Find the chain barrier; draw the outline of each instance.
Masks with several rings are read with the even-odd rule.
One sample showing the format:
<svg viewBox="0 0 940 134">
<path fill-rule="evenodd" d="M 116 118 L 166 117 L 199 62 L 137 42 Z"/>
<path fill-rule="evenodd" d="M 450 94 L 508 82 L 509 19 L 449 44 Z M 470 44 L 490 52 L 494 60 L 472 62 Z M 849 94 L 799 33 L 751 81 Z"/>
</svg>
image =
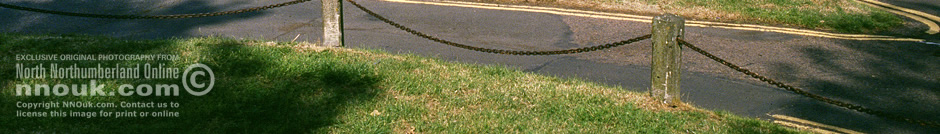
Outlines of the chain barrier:
<svg viewBox="0 0 940 134">
<path fill-rule="evenodd" d="M 788 91 L 820 101 L 852 110 L 872 115 L 884 117 L 895 120 L 903 121 L 918 124 L 924 126 L 940 127 L 940 123 L 913 119 L 889 114 L 871 109 L 867 108 L 857 105 L 839 101 L 814 94 L 808 92 L 799 88 L 785 84 L 776 80 L 763 76 L 744 68 L 740 67 L 703 50 L 681 39 L 678 39 L 678 43 L 691 49 L 719 63 L 737 71 L 759 80 L 784 89 Z"/>
<path fill-rule="evenodd" d="M 164 15 L 122 15 L 100 14 L 81 13 L 58 11 L 34 8 L 19 6 L 8 4 L 0 3 L 0 7 L 19 10 L 42 13 L 61 15 L 67 16 L 82 17 L 94 18 L 117 19 L 172 19 L 187 18 L 204 17 L 225 15 L 242 13 L 258 11 L 281 7 L 310 1 L 312 0 L 296 0 L 292 1 L 264 6 L 234 10 L 217 12 L 203 13 L 184 14 Z"/>
<path fill-rule="evenodd" d="M 871 109 L 865 108 L 861 106 L 835 100 L 807 92 L 803 90 L 777 81 L 750 71 L 711 54 L 679 38 L 678 42 L 682 45 L 686 46 L 695 51 L 730 68 L 762 81 L 795 93 L 804 96 L 830 104 L 856 111 L 877 116 L 885 117 L 890 119 L 908 122 L 926 126 L 940 127 L 940 123 L 919 120 L 893 115 Z M 552 51 L 519 51 L 492 49 L 476 47 L 457 43 L 441 39 L 422 33 L 401 25 L 375 13 L 352 0 L 346 0 L 358 8 L 384 22 L 395 27 L 420 37 L 448 45 L 471 50 L 490 53 L 518 55 L 543 55 L 566 54 L 586 52 L 600 50 L 623 45 L 651 38 L 650 34 L 619 42 L 596 46 L 573 49 Z"/>
<path fill-rule="evenodd" d="M 360 5 L 352 0 L 346 0 L 358 8 L 384 22 L 390 25 L 414 35 L 440 43 L 452 46 L 470 50 L 488 53 L 504 54 L 513 55 L 547 55 L 570 54 L 588 52 L 606 49 L 610 48 L 624 45 L 643 40 L 651 38 L 651 35 L 649 34 L 634 38 L 618 42 L 595 46 L 578 48 L 562 50 L 546 51 L 527 51 L 507 50 L 484 48 L 467 45 L 441 39 L 419 32 L 392 21 L 382 16 L 377 14 L 370 10 Z"/>
<path fill-rule="evenodd" d="M 737 71 L 759 80 L 794 93 L 827 103 L 863 113 L 884 117 L 891 119 L 913 123 L 925 126 L 940 127 L 940 123 L 913 119 L 894 115 L 870 109 L 857 105 L 839 101 L 810 93 L 799 88 L 788 85 L 758 74 L 731 63 L 689 43 L 679 38 L 678 43 L 691 49 L 719 63 Z M 507 50 L 484 48 L 471 46 L 441 39 L 419 32 L 392 21 L 360 5 L 352 0 L 346 0 L 358 8 L 384 22 L 390 25 L 414 35 L 440 43 L 452 46 L 475 51 L 490 53 L 516 55 L 551 55 L 580 53 L 601 50 L 624 45 L 651 38 L 651 34 L 649 34 L 626 40 L 602 45 L 562 50 L 546 51 L 527 51 Z M 218 12 L 186 14 L 162 15 L 121 15 L 99 14 L 80 13 L 57 11 L 26 7 L 0 3 L 0 7 L 19 10 L 69 16 L 95 18 L 118 19 L 169 19 L 188 18 L 216 16 L 258 11 L 281 7 L 310 1 L 312 0 L 295 0 L 287 2 L 265 6 Z"/>
</svg>

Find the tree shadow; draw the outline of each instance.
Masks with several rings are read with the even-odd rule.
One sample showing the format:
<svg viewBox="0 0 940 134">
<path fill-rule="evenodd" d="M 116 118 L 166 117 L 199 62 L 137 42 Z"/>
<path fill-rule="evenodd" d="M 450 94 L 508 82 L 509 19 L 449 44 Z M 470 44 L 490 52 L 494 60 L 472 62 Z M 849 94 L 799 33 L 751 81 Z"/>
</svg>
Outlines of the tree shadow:
<svg viewBox="0 0 940 134">
<path fill-rule="evenodd" d="M 191 32 L 201 26 L 217 24 L 262 16 L 266 11 L 249 12 L 240 14 L 195 18 L 152 20 L 133 20 L 111 19 L 89 18 L 68 16 L 47 14 L 3 8 L 0 9 L 0 25 L 0 32 L 6 32 L 36 34 L 89 34 L 134 39 L 155 39 L 173 37 L 191 37 L 196 35 Z M 181 14 L 215 12 L 233 10 L 242 8 L 264 5 L 246 1 L 217 2 L 197 0 L 145 1 L 103 0 L 101 1 L 6 1 L 2 3 L 35 8 L 59 11 L 85 13 L 123 15 L 158 15 Z"/>
<path fill-rule="evenodd" d="M 347 111 L 351 107 L 372 102 L 377 94 L 377 84 L 384 78 L 376 74 L 368 64 L 345 63 L 339 59 L 332 59 L 328 54 L 318 53 L 296 53 L 290 48 L 251 46 L 239 41 L 223 40 L 212 43 L 182 44 L 172 41 L 149 41 L 108 43 L 99 40 L 79 38 L 10 38 L 4 37 L 0 39 L 21 40 L 30 40 L 34 43 L 21 43 L 13 45 L 2 44 L 0 47 L 14 49 L 16 54 L 110 54 L 117 53 L 146 54 L 203 55 L 191 62 L 206 64 L 211 69 L 216 78 L 214 88 L 204 96 L 191 96 L 186 90 L 180 89 L 179 96 L 122 96 L 93 98 L 72 96 L 58 97 L 0 97 L 0 105 L 10 108 L 17 102 L 79 101 L 91 99 L 95 102 L 172 102 L 180 104 L 180 108 L 63 108 L 57 110 L 94 111 L 135 111 L 158 112 L 164 110 L 179 112 L 179 117 L 81 118 L 77 117 L 55 118 L 22 118 L 6 116 L 0 117 L 0 122 L 5 122 L 0 128 L 0 132 L 25 133 L 124 133 L 128 132 L 151 133 L 160 132 L 183 133 L 308 133 L 319 131 L 340 122 L 341 115 L 358 111 Z M 78 63 L 82 66 L 125 64 L 165 64 L 169 67 L 184 68 L 191 63 L 184 61 L 56 61 L 60 64 Z M 110 80 L 103 79 L 98 81 L 110 81 L 114 84 L 129 84 L 134 85 L 164 83 L 180 83 L 180 79 L 164 79 L 148 80 L 144 79 Z M 288 65 L 280 60 L 293 55 L 307 56 L 298 61 L 313 61 L 302 63 L 291 63 L 301 65 Z M 53 79 L 57 83 L 87 83 L 90 79 Z M 0 66 L 1 76 L 14 76 L 12 65 Z M 12 82 L 18 83 L 14 77 L 2 77 L 2 83 Z M 11 115 L 14 109 L 4 108 L 0 113 Z M 104 90 L 115 90 L 116 86 L 110 86 Z M 4 92 L 4 96 L 9 95 L 10 90 Z M 2 87 L 13 87 L 7 84 Z"/>
<path fill-rule="evenodd" d="M 861 106 L 890 114 L 912 119 L 936 122 L 940 122 L 940 101 L 940 68 L 940 58 L 935 54 L 940 51 L 940 47 L 924 44 L 904 42 L 868 41 L 841 41 L 836 43 L 847 50 L 831 49 L 825 46 L 812 46 L 799 48 L 803 57 L 809 58 L 811 62 L 800 65 L 794 64 L 774 64 L 772 75 L 777 76 L 784 81 L 794 81 L 801 84 L 804 89 L 812 93 Z M 901 121 L 887 119 L 883 117 L 873 117 L 883 120 L 876 122 L 851 122 L 852 118 L 870 118 L 869 115 L 851 115 L 842 108 L 831 106 L 819 106 L 819 102 L 797 101 L 791 101 L 792 105 L 799 107 L 788 112 L 801 113 L 800 117 L 831 124 L 842 124 L 879 133 L 903 131 L 908 132 L 938 132 L 940 128 L 931 128 Z M 888 126 L 892 127 L 896 130 L 886 130 Z"/>
<path fill-rule="evenodd" d="M 207 65 L 216 69 L 220 84 L 211 96 L 185 98 L 175 100 L 194 107 L 186 119 L 161 123 L 189 122 L 185 124 L 228 124 L 226 125 L 212 125 L 216 128 L 201 128 L 181 132 L 267 133 L 307 133 L 319 130 L 337 123 L 338 114 L 347 113 L 347 107 L 369 102 L 377 95 L 377 84 L 382 78 L 378 76 L 367 66 L 344 63 L 337 61 L 329 61 L 317 63 L 298 63 L 302 64 L 311 64 L 311 69 L 294 73 L 284 73 L 291 69 L 279 68 L 273 59 L 278 59 L 277 55 L 251 52 L 245 48 L 243 44 L 229 44 L 231 45 L 212 46 L 209 53 L 219 54 Z M 162 128 L 147 128 L 158 130 Z"/>
</svg>

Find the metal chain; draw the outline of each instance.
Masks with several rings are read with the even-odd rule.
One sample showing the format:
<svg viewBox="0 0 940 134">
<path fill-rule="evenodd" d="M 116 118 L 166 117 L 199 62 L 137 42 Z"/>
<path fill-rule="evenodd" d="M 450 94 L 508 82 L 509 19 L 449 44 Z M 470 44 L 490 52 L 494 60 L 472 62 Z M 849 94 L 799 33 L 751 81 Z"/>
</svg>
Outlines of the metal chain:
<svg viewBox="0 0 940 134">
<path fill-rule="evenodd" d="M 475 51 L 500 54 L 521 55 L 551 55 L 580 53 L 601 50 L 624 45 L 651 38 L 650 34 L 618 42 L 595 46 L 563 50 L 547 51 L 522 51 L 493 49 L 470 46 L 441 39 L 422 33 L 401 25 L 375 13 L 352 0 L 346 0 L 358 8 L 382 21 L 407 32 L 423 38 L 448 45 Z M 750 71 L 711 54 L 683 40 L 679 39 L 679 43 L 711 59 L 735 70 L 762 81 L 795 93 L 821 101 L 834 105 L 864 113 L 917 124 L 927 126 L 940 127 L 940 123 L 912 119 L 889 114 L 860 106 L 831 99 L 807 92 L 803 90 L 777 81 Z M 297 0 L 282 3 L 264 6 L 227 11 L 206 13 L 163 15 L 121 15 L 99 14 L 80 13 L 57 11 L 25 7 L 0 3 L 0 7 L 26 11 L 71 16 L 82 17 L 116 19 L 171 19 L 186 18 L 203 17 L 224 15 L 251 12 L 292 5 L 309 1 L 311 0 Z"/>
<path fill-rule="evenodd" d="M 547 55 L 570 54 L 588 52 L 606 49 L 610 48 L 624 45 L 643 40 L 648 39 L 652 36 L 649 34 L 634 38 L 618 42 L 595 46 L 578 48 L 562 50 L 546 51 L 527 51 L 507 50 L 484 48 L 471 46 L 453 42 L 437 38 L 414 30 L 392 21 L 382 16 L 375 13 L 352 0 L 346 0 L 351 3 L 358 8 L 384 22 L 395 27 L 417 36 L 437 42 L 448 45 L 475 51 L 490 53 L 502 54 L 515 55 Z"/>
<path fill-rule="evenodd" d="M 731 63 L 727 61 L 709 53 L 683 40 L 678 39 L 678 43 L 687 47 L 717 62 L 737 71 L 759 80 L 795 93 L 804 96 L 827 103 L 849 109 L 868 114 L 884 117 L 895 120 L 903 121 L 918 124 L 924 126 L 940 127 L 940 123 L 920 120 L 913 119 L 890 114 L 870 109 L 857 105 L 839 101 L 814 94 L 808 92 L 796 87 L 788 85 L 758 74 Z"/>
<path fill-rule="evenodd" d="M 216 12 L 204 13 L 185 14 L 163 15 L 122 15 L 100 14 L 81 13 L 58 11 L 26 7 L 0 3 L 0 7 L 19 10 L 51 14 L 70 16 L 81 17 L 97 18 L 116 19 L 169 19 L 190 18 L 201 17 L 216 16 L 249 12 L 259 11 L 274 8 L 297 4 L 312 0 L 295 0 L 292 1 L 264 6 L 259 7 L 247 8 L 236 10 Z"/>
</svg>

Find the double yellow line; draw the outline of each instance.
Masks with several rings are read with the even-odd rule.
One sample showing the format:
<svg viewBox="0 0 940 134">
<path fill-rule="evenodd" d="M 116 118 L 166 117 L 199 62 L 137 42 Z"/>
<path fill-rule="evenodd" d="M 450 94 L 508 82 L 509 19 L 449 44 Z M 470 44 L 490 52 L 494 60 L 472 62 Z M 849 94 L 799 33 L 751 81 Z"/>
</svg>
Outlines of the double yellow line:
<svg viewBox="0 0 940 134">
<path fill-rule="evenodd" d="M 382 0 L 389 2 L 413 4 L 419 4 L 445 6 L 474 8 L 500 10 L 513 11 L 518 11 L 544 13 L 560 15 L 584 17 L 642 22 L 651 23 L 652 17 L 648 16 L 644 16 L 587 11 L 557 8 L 511 5 L 506 5 L 470 2 L 446 1 L 424 1 L 402 0 Z M 923 39 L 903 38 L 879 35 L 847 34 L 842 34 L 817 31 L 800 29 L 776 27 L 756 25 L 746 24 L 738 24 L 702 21 L 687 21 L 685 26 L 706 27 L 754 31 L 771 32 L 819 37 L 850 40 L 867 40 L 890 41 L 902 41 L 923 42 Z"/>
<path fill-rule="evenodd" d="M 778 124 L 785 126 L 791 127 L 799 129 L 811 131 L 816 133 L 825 134 L 836 134 L 840 133 L 851 134 L 863 134 L 863 133 L 852 130 L 847 129 L 828 125 L 798 118 L 784 115 L 779 115 L 775 114 L 770 116 L 776 119 L 772 122 Z"/>
<path fill-rule="evenodd" d="M 931 34 L 935 34 L 940 33 L 940 26 L 935 22 L 940 22 L 940 17 L 939 17 L 919 11 L 914 10 L 893 5 L 873 0 L 859 0 L 859 2 L 873 7 L 882 9 L 892 13 L 908 17 L 925 24 L 930 28 L 925 33 Z"/>
</svg>

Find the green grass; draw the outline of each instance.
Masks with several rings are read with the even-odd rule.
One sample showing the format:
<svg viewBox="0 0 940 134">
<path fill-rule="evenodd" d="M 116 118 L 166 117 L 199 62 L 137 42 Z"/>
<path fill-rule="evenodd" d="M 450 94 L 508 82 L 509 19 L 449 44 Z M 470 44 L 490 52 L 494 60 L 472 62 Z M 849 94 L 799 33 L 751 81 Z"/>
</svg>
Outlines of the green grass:
<svg viewBox="0 0 940 134">
<path fill-rule="evenodd" d="M 727 113 L 706 111 L 689 106 L 670 108 L 653 103 L 643 94 L 574 79 L 563 79 L 533 74 L 496 66 L 485 66 L 456 63 L 410 55 L 395 55 L 373 50 L 328 49 L 322 50 L 301 47 L 292 43 L 271 43 L 212 38 L 131 41 L 102 37 L 0 34 L 0 49 L 2 54 L 0 103 L 3 107 L 0 111 L 0 133 L 125 133 L 129 132 L 210 133 L 360 133 L 498 133 L 513 132 L 536 133 L 802 133 L 764 121 L 739 117 Z M 148 63 L 180 68 L 196 63 L 205 64 L 212 68 L 216 78 L 215 87 L 206 96 L 192 96 L 183 91 L 180 96 L 113 96 L 101 97 L 51 96 L 14 96 L 15 84 L 62 83 L 87 83 L 90 79 L 15 79 L 14 62 L 29 65 L 54 63 L 61 64 L 77 64 L 81 66 Z M 173 102 L 181 104 L 179 108 L 58 108 L 50 110 L 70 111 L 178 111 L 181 117 L 91 118 L 67 117 L 26 118 L 13 116 L 15 111 L 50 111 L 46 110 L 26 110 L 13 106 L 18 102 L 43 102 L 48 101 L 129 102 Z M 14 61 L 15 54 L 164 54 L 179 55 L 182 59 L 173 61 Z M 179 79 L 98 79 L 99 83 L 109 84 L 105 90 L 112 92 L 117 84 L 179 83 Z"/>
<path fill-rule="evenodd" d="M 903 26 L 903 20 L 897 15 L 862 4 L 854 0 L 567 0 L 563 1 L 557 0 L 458 0 L 464 1 L 535 5 L 612 12 L 618 12 L 645 15 L 657 15 L 665 13 L 677 14 L 684 17 L 688 20 L 701 20 L 723 22 L 752 24 L 802 28 L 846 33 L 878 33 Z"/>
</svg>

